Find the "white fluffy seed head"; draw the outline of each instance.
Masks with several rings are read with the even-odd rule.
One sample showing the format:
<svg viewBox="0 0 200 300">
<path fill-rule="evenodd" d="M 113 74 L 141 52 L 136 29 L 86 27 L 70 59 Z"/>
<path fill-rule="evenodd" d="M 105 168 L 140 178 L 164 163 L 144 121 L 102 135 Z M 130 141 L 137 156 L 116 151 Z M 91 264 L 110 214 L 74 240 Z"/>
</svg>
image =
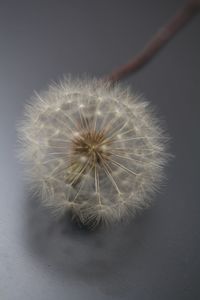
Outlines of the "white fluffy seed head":
<svg viewBox="0 0 200 300">
<path fill-rule="evenodd" d="M 168 157 L 166 150 L 166 135 L 161 128 L 148 103 L 138 96 L 119 86 L 111 87 L 109 83 L 98 80 L 78 80 L 64 79 L 60 84 L 51 86 L 47 91 L 40 94 L 36 94 L 31 101 L 25 108 L 25 118 L 19 129 L 20 149 L 20 155 L 23 162 L 27 163 L 26 170 L 30 182 L 39 193 L 43 204 L 52 208 L 59 216 L 69 210 L 79 217 L 82 223 L 92 222 L 97 223 L 102 221 L 108 223 L 117 221 L 127 216 L 131 213 L 135 213 L 137 209 L 148 206 L 152 199 L 151 194 L 158 188 L 163 176 L 163 167 Z"/>
</svg>

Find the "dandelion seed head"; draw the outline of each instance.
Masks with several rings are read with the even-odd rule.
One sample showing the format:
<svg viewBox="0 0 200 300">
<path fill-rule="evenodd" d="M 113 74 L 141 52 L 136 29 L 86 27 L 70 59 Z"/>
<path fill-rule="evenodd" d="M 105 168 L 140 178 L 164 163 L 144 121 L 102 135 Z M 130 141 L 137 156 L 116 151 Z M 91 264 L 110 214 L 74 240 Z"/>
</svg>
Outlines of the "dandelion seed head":
<svg viewBox="0 0 200 300">
<path fill-rule="evenodd" d="M 119 86 L 111 87 L 109 83 L 98 80 L 77 80 L 65 79 L 59 84 L 50 86 L 48 90 L 34 96 L 25 108 L 25 117 L 19 129 L 20 149 L 20 158 L 27 164 L 26 169 L 27 178 L 39 193 L 43 204 L 52 208 L 55 214 L 60 215 L 71 209 L 84 224 L 91 221 L 110 223 L 115 222 L 134 214 L 139 209 L 148 206 L 151 201 L 153 193 L 157 190 L 163 177 L 163 169 L 168 157 L 166 150 L 167 137 L 149 105 L 143 98 Z"/>
</svg>

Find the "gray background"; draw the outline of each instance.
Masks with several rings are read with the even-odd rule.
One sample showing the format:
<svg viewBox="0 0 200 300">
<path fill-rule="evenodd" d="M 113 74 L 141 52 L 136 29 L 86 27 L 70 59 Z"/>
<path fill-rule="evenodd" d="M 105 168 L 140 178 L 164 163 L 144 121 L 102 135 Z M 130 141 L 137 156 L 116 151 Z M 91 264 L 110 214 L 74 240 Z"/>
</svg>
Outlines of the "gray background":
<svg viewBox="0 0 200 300">
<path fill-rule="evenodd" d="M 142 93 L 156 106 L 167 125 L 169 133 L 172 137 L 171 152 L 176 156 L 167 169 L 168 182 L 161 194 L 157 195 L 155 205 L 129 223 L 91 233 L 78 229 L 67 221 L 54 222 L 47 211 L 38 205 L 38 201 L 29 195 L 24 186 L 21 167 L 15 158 L 16 138 L 16 123 L 22 118 L 24 104 L 30 97 L 34 90 L 39 91 L 47 86 L 50 81 L 62 78 L 63 74 L 70 73 L 74 76 L 85 73 L 100 77 L 126 61 L 139 51 L 156 30 L 182 5 L 183 1 L 138 0 L 132 1 L 103 0 L 99 1 L 90 0 L 8 1 L 0 1 L 0 187 L 0 299 L 7 300 L 36 299 L 40 300 L 119 299 L 182 299 L 200 299 L 199 277 L 200 273 L 200 238 L 199 159 L 200 58 L 200 17 L 194 20 L 146 67 L 127 81 L 133 88 Z"/>
</svg>

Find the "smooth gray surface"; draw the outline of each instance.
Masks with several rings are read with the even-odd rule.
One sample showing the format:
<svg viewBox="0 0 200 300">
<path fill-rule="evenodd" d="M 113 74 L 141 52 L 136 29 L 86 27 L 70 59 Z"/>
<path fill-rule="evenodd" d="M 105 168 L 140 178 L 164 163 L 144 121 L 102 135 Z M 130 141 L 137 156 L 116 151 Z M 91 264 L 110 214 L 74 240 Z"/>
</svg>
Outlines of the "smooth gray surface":
<svg viewBox="0 0 200 300">
<path fill-rule="evenodd" d="M 143 0 L 137 1 L 93 0 L 15 1 L 0 1 L 0 171 L 1 200 L 0 219 L 0 300 L 32 300 L 131 299 L 153 299 L 171 300 L 200 299 L 199 279 L 200 273 L 200 219 L 199 178 L 200 162 L 199 158 L 200 148 L 199 136 L 200 80 L 200 21 L 198 17 L 173 40 L 149 65 L 126 82 L 138 91 L 142 92 L 158 109 L 161 115 L 165 119 L 172 139 L 171 152 L 176 156 L 167 170 L 168 182 L 162 193 L 158 195 L 154 206 L 130 223 L 91 233 L 76 229 L 70 223 L 54 222 L 47 211 L 38 206 L 38 202 L 26 192 L 21 176 L 21 167 L 15 157 L 16 133 L 16 124 L 22 117 L 24 104 L 34 91 L 45 88 L 51 80 L 58 80 L 64 74 L 70 73 L 74 76 L 85 73 L 96 76 L 101 76 L 130 58 L 140 49 L 157 29 L 170 17 L 184 1 L 153 1 Z"/>
</svg>

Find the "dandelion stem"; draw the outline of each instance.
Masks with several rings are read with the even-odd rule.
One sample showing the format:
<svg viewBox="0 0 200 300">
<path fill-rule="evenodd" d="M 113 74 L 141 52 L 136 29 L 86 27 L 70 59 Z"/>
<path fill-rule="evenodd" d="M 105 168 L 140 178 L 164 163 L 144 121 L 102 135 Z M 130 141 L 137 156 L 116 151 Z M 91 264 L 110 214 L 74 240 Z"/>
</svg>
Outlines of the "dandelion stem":
<svg viewBox="0 0 200 300">
<path fill-rule="evenodd" d="M 169 22 L 156 33 L 142 51 L 135 56 L 131 61 L 115 70 L 109 75 L 104 78 L 109 81 L 113 84 L 129 76 L 133 73 L 139 70 L 151 60 L 157 53 L 162 48 L 172 39 L 175 34 L 179 31 L 200 12 L 200 0 L 189 0 L 169 21 Z"/>
</svg>

